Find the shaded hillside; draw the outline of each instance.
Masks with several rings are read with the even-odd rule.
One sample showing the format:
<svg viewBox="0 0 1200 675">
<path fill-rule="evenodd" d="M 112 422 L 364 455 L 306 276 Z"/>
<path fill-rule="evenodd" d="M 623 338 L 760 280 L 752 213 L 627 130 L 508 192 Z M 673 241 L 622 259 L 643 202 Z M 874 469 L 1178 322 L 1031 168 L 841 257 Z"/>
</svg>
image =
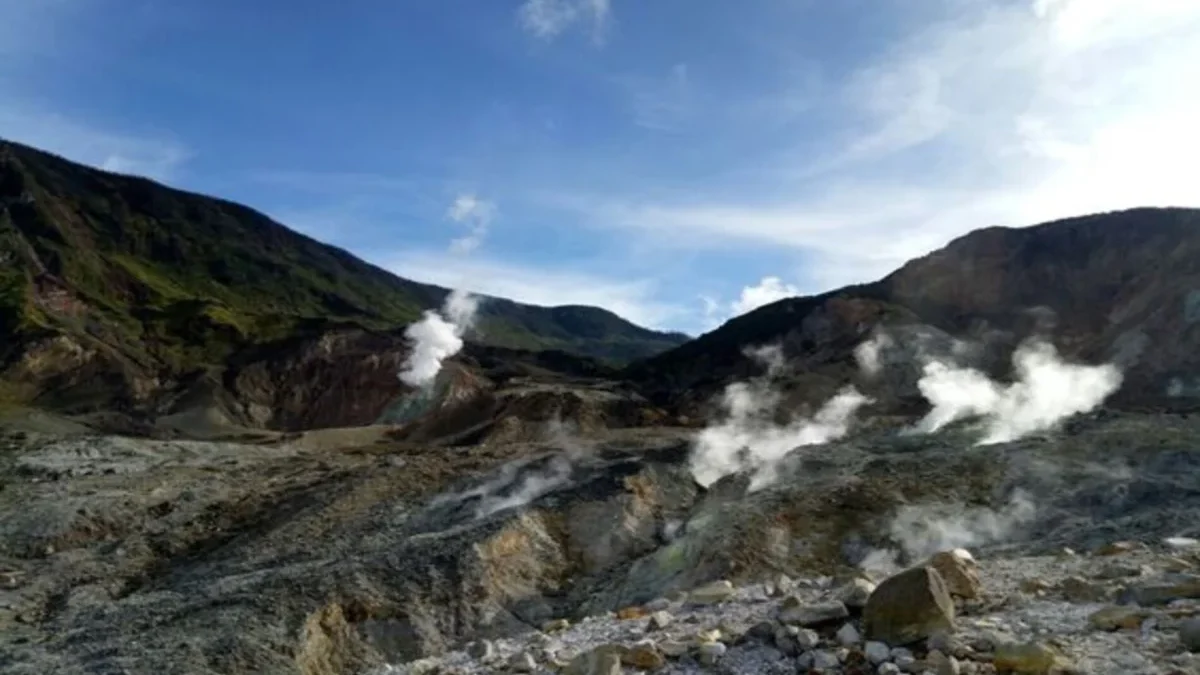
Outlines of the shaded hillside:
<svg viewBox="0 0 1200 675">
<path fill-rule="evenodd" d="M 939 250 L 910 262 L 882 280 L 813 297 L 790 298 L 750 312 L 685 345 L 632 366 L 628 372 L 662 400 L 689 389 L 688 400 L 710 395 L 726 382 L 760 370 L 743 352 L 746 346 L 780 343 L 794 375 L 814 400 L 855 377 L 853 350 L 879 324 L 922 327 L 924 335 L 967 338 L 987 347 L 983 366 L 998 369 L 1015 343 L 1036 334 L 1049 336 L 1067 356 L 1092 362 L 1115 361 L 1126 370 L 1126 383 L 1116 400 L 1133 403 L 1181 405 L 1200 392 L 1200 211 L 1185 209 L 1138 209 L 1069 219 L 1025 228 L 984 228 L 958 238 Z"/>
<path fill-rule="evenodd" d="M 395 332 L 444 300 L 448 290 L 399 278 L 346 252 L 305 237 L 242 205 L 168 188 L 148 180 L 95 170 L 21 145 L 0 141 L 0 334 L 6 338 L 0 352 L 10 395 L 26 398 L 51 390 L 57 399 L 69 398 L 81 387 L 127 389 L 134 399 L 166 386 L 182 374 L 225 364 L 247 349 L 285 346 L 296 340 L 345 329 Z M 683 342 L 685 337 L 642 329 L 606 311 L 588 307 L 534 308 L 498 298 L 484 302 L 474 339 L 497 346 L 530 350 L 553 349 L 617 362 L 650 355 Z M 95 399 L 86 391 L 77 399 Z"/>
</svg>

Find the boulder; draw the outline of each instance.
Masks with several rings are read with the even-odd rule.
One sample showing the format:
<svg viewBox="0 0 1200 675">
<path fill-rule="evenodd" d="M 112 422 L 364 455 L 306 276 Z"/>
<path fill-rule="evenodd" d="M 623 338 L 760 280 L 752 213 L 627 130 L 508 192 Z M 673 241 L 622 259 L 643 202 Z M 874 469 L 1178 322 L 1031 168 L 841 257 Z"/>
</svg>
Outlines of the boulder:
<svg viewBox="0 0 1200 675">
<path fill-rule="evenodd" d="M 920 565 L 885 579 L 871 596 L 864 610 L 864 625 L 867 638 L 899 646 L 917 642 L 940 632 L 949 632 L 955 630 L 955 606 L 945 583 L 938 571 L 932 567 Z"/>
<path fill-rule="evenodd" d="M 969 599 L 975 599 L 979 597 L 981 590 L 981 582 L 978 574 L 976 561 L 970 553 L 964 549 L 956 549 L 949 551 L 939 552 L 930 559 L 928 566 L 933 567 L 942 577 L 951 595 Z"/>
</svg>

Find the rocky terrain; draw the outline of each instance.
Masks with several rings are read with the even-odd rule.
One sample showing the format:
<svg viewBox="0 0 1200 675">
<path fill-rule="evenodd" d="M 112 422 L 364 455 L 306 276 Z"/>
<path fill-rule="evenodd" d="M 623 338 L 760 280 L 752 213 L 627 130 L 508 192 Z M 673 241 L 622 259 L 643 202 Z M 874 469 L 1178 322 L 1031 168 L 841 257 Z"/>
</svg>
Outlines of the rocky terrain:
<svg viewBox="0 0 1200 675">
<path fill-rule="evenodd" d="M 1200 590 L 1196 551 L 1187 543 L 1163 541 L 1198 534 L 1197 420 L 1184 415 L 1100 412 L 1016 442 L 981 446 L 971 425 L 915 436 L 906 423 L 879 418 L 843 440 L 798 448 L 786 457 L 774 482 L 750 491 L 748 474 L 734 474 L 703 488 L 690 474 L 693 431 L 663 427 L 618 429 L 579 435 L 566 423 L 525 420 L 526 437 L 444 445 L 394 440 L 403 426 L 308 432 L 253 443 L 148 440 L 56 431 L 47 419 L 6 437 L 0 504 L 0 566 L 5 582 L 0 604 L 0 671 L 8 673 L 277 673 L 490 672 L 563 667 L 568 672 L 810 672 L 896 672 L 878 661 L 882 652 L 858 607 L 814 622 L 780 618 L 834 602 L 857 576 L 876 583 L 939 552 L 967 546 L 977 561 L 981 591 L 955 611 L 953 629 L 934 643 L 960 670 L 939 670 L 923 641 L 890 637 L 888 662 L 907 669 L 907 654 L 932 672 L 990 672 L 1013 642 L 1055 650 L 1055 660 L 1084 673 L 1188 673 L 1198 666 L 1180 638 Z M 1110 556 L 1105 548 L 1127 539 L 1145 543 Z M 1120 627 L 1096 627 L 1101 609 Z M 721 601 L 691 603 L 709 593 Z"/>
</svg>

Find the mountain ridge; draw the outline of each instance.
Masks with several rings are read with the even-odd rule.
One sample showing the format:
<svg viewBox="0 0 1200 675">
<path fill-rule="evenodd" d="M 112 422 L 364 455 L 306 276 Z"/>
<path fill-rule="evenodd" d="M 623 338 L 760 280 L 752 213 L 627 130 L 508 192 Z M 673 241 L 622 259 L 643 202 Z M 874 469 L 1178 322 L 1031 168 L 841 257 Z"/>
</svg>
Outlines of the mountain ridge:
<svg viewBox="0 0 1200 675">
<path fill-rule="evenodd" d="M 817 402 L 850 381 L 867 387 L 858 373 L 853 350 L 880 328 L 908 326 L 987 346 L 983 368 L 1002 373 L 1015 346 L 1026 338 L 1045 337 L 1067 358 L 1092 362 L 1114 361 L 1130 372 L 1113 401 L 1130 405 L 1185 405 L 1200 389 L 1200 362 L 1193 355 L 1200 329 L 1200 209 L 1142 207 L 1057 220 L 1025 227 L 986 227 L 962 235 L 939 249 L 914 259 L 877 281 L 849 286 L 813 296 L 787 298 L 746 313 L 681 346 L 630 365 L 625 376 L 640 383 L 658 403 L 681 402 L 689 408 L 719 392 L 726 383 L 757 374 L 761 369 L 745 348 L 777 343 L 782 349 L 796 387 L 811 389 L 805 403 Z"/>
<path fill-rule="evenodd" d="M 401 350 L 403 328 L 443 302 L 450 290 L 406 279 L 288 228 L 249 206 L 162 185 L 149 179 L 100 171 L 18 143 L 0 141 L 0 296 L 0 332 L 9 338 L 0 353 L 7 398 L 35 400 L 46 391 L 59 398 L 80 387 L 79 376 L 67 372 L 88 368 L 128 390 L 161 389 L 190 374 L 223 365 L 248 348 L 334 331 L 355 330 L 391 334 L 390 341 Z M 530 350 L 556 349 L 581 357 L 621 363 L 679 344 L 685 337 L 636 326 L 606 309 L 577 306 L 537 307 L 485 295 L 469 339 L 493 346 Z M 133 391 L 132 398 L 149 399 L 146 391 Z"/>
</svg>

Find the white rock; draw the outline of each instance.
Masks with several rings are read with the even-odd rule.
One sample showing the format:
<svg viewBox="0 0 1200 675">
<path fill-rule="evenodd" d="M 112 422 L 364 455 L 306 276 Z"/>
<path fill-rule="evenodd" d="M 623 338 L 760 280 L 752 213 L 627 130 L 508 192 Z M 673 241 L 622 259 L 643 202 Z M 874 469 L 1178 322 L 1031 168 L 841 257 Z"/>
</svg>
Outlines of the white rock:
<svg viewBox="0 0 1200 675">
<path fill-rule="evenodd" d="M 877 675 L 900 675 L 902 672 L 896 664 L 890 662 L 886 662 L 878 665 Z"/>
<path fill-rule="evenodd" d="M 658 643 L 659 650 L 666 656 L 673 658 L 678 658 L 687 654 L 690 648 L 687 643 L 679 641 L 670 640 Z"/>
<path fill-rule="evenodd" d="M 1190 550 L 1200 548 L 1200 540 L 1188 537 L 1170 537 L 1163 540 L 1164 545 L 1174 550 L 1179 551 Z"/>
<path fill-rule="evenodd" d="M 704 605 L 721 603 L 734 595 L 735 589 L 732 583 L 727 580 L 721 580 L 698 588 L 691 591 L 688 595 L 688 601 L 695 604 L 700 604 Z"/>
<path fill-rule="evenodd" d="M 891 649 L 884 643 L 876 641 L 870 641 L 865 644 L 864 653 L 866 657 L 872 664 L 878 665 L 890 660 L 891 656 Z"/>
<path fill-rule="evenodd" d="M 817 650 L 812 652 L 813 658 L 813 663 L 812 668 L 827 671 L 832 671 L 840 667 L 840 661 L 834 652 L 826 650 Z"/>
<path fill-rule="evenodd" d="M 860 643 L 862 638 L 856 627 L 852 624 L 846 623 L 837 631 L 836 636 L 838 642 L 844 646 L 849 647 L 854 646 Z"/>
<path fill-rule="evenodd" d="M 804 650 L 810 650 L 814 649 L 819 645 L 821 640 L 820 636 L 816 631 L 809 629 L 800 629 L 793 634 L 793 637 L 800 648 Z"/>
<path fill-rule="evenodd" d="M 717 642 L 707 642 L 700 645 L 699 650 L 700 661 L 707 665 L 712 665 L 719 661 L 722 656 L 726 653 L 727 647 L 723 643 Z"/>
<path fill-rule="evenodd" d="M 529 673 L 537 670 L 537 663 L 535 658 L 527 652 L 518 652 L 510 657 L 509 662 L 509 666 L 514 672 Z"/>
<path fill-rule="evenodd" d="M 668 612 L 664 610 L 660 610 L 653 613 L 650 617 L 648 624 L 649 629 L 657 631 L 666 629 L 673 622 L 673 616 Z"/>
</svg>

